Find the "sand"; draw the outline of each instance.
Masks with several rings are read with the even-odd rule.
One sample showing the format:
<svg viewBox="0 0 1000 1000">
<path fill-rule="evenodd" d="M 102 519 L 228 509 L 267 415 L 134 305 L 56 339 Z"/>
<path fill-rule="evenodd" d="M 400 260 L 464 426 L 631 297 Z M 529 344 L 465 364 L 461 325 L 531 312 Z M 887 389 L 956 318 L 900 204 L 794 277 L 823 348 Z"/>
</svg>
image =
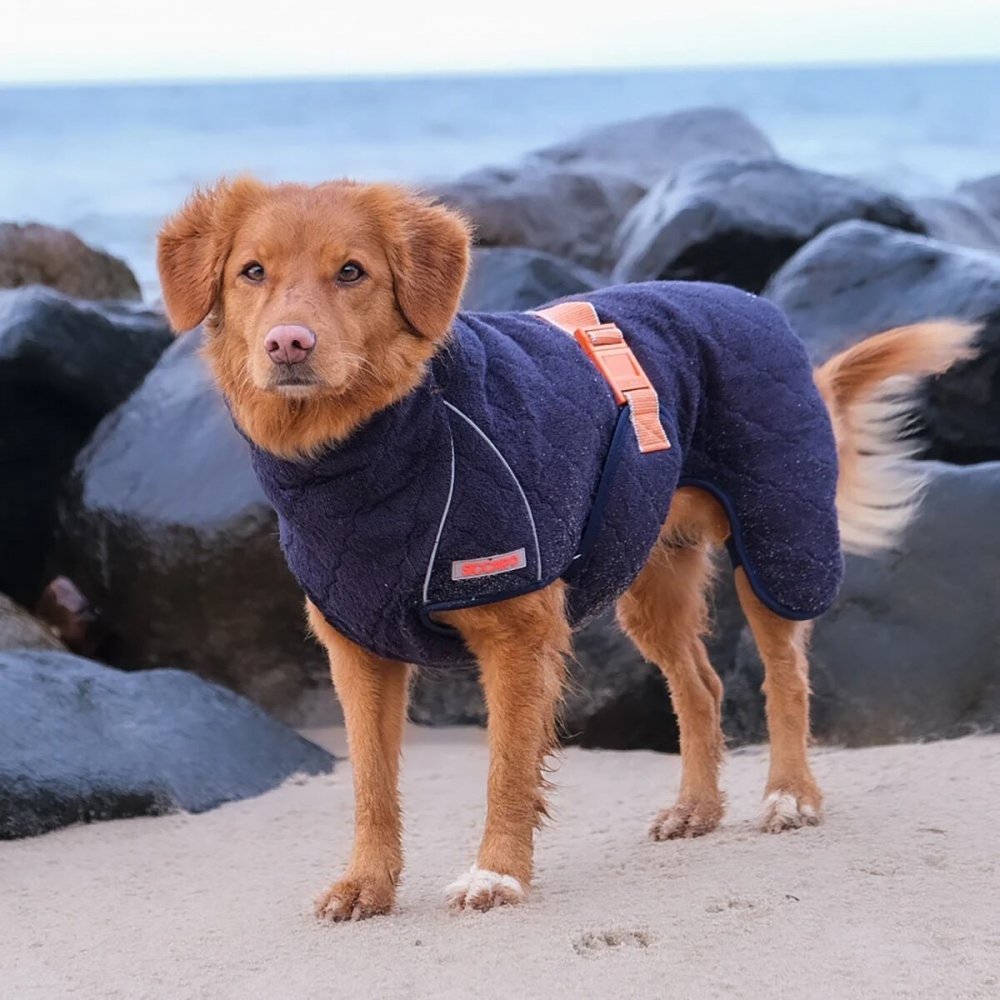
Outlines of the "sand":
<svg viewBox="0 0 1000 1000">
<path fill-rule="evenodd" d="M 721 830 L 701 840 L 655 844 L 644 839 L 646 823 L 677 786 L 678 760 L 649 753 L 569 750 L 556 777 L 555 823 L 539 837 L 537 886 L 526 906 L 483 914 L 450 914 L 442 907 L 441 888 L 470 863 L 483 814 L 486 755 L 482 732 L 463 730 L 410 732 L 404 773 L 408 867 L 395 915 L 352 925 L 319 925 L 311 915 L 311 898 L 337 872 L 350 846 L 350 766 L 209 813 L 78 826 L 33 840 L 0 844 L 0 997 L 6 1000 L 37 998 L 410 998 L 419 997 L 782 998 L 1000 998 L 1000 736 L 923 745 L 816 752 L 815 768 L 829 798 L 826 825 L 777 836 L 760 834 L 752 827 L 767 763 L 759 748 L 731 754 L 724 777 L 731 807 Z M 312 737 L 342 749 L 342 733 L 329 729 Z"/>
</svg>

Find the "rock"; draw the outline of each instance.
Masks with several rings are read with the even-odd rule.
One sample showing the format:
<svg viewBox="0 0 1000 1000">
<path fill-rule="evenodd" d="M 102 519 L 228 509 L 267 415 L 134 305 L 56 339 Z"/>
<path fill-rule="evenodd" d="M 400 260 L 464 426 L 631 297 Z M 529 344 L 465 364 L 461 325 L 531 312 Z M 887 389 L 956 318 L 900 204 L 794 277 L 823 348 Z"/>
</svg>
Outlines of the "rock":
<svg viewBox="0 0 1000 1000">
<path fill-rule="evenodd" d="M 169 669 L 125 673 L 62 652 L 0 653 L 0 840 L 34 836 L 72 823 L 170 813 L 179 810 L 202 812 L 227 802 L 259 795 L 295 775 L 330 773 L 334 758 L 239 696 L 184 671 Z"/>
<path fill-rule="evenodd" d="M 31 285 L 47 286 L 72 297 L 89 300 L 139 300 L 141 296 L 139 285 L 128 266 L 121 260 L 86 244 L 70 231 L 39 224 L 0 223 L 0 288 L 15 288 Z"/>
<path fill-rule="evenodd" d="M 37 649 L 42 650 L 64 650 L 65 648 L 51 629 L 4 595 L 0 593 L 0 651 Z"/>
<path fill-rule="evenodd" d="M 408 711 L 410 720 L 420 725 L 431 726 L 473 725 L 485 726 L 486 722 L 486 711 L 476 671 L 471 669 L 441 670 L 422 669 L 416 672 L 412 685 Z"/>
<path fill-rule="evenodd" d="M 591 130 L 580 136 L 538 151 L 532 155 L 531 160 L 589 170 L 597 168 L 620 174 L 648 188 L 665 176 L 688 164 L 705 159 L 767 159 L 777 156 L 768 138 L 739 112 L 730 108 L 703 107 L 616 123 Z"/>
<path fill-rule="evenodd" d="M 625 749 L 648 749 L 672 752 L 679 751 L 679 736 L 666 685 L 659 669 L 644 661 L 618 627 L 612 612 L 608 612 L 576 635 L 574 641 L 574 661 L 570 666 L 570 680 L 567 686 L 561 729 L 567 742 L 590 748 Z"/>
<path fill-rule="evenodd" d="M 528 310 L 560 297 L 593 290 L 606 282 L 601 276 L 573 263 L 539 251 L 519 248 L 479 248 L 474 251 L 471 273 L 463 298 L 462 309 L 480 311 Z"/>
<path fill-rule="evenodd" d="M 98 651 L 104 639 L 103 629 L 99 613 L 71 580 L 65 577 L 55 577 L 44 589 L 36 607 L 36 614 L 71 652 L 91 656 Z"/>
<path fill-rule="evenodd" d="M 115 665 L 143 668 L 180 665 L 220 682 L 291 719 L 330 690 L 323 650 L 306 638 L 302 593 L 287 569 L 278 545 L 276 519 L 251 470 L 246 444 L 237 432 L 198 352 L 199 336 L 191 333 L 177 340 L 131 398 L 103 421 L 76 462 L 59 515 L 58 565 L 101 610 L 108 637 L 101 654 Z"/>
<path fill-rule="evenodd" d="M 995 219 L 1000 220 L 1000 173 L 979 179 L 967 181 L 960 185 L 957 192 L 970 198 Z"/>
<path fill-rule="evenodd" d="M 525 247 L 547 252 L 596 270 L 609 271 L 613 263 L 610 253 L 612 237 L 620 221 L 644 193 L 644 187 L 631 180 L 614 174 L 558 168 L 544 163 L 513 168 L 486 168 L 467 174 L 455 181 L 437 186 L 433 193 L 445 203 L 461 210 L 474 224 L 477 244 L 487 247 Z"/>
<path fill-rule="evenodd" d="M 660 670 L 645 662 L 618 628 L 610 611 L 577 634 L 574 641 L 574 656 L 569 663 L 569 679 L 561 712 L 560 732 L 563 743 L 611 749 L 643 748 L 677 752 L 680 738 Z M 475 672 L 418 672 L 411 699 L 410 714 L 412 721 L 426 725 L 486 724 L 486 711 Z"/>
<path fill-rule="evenodd" d="M 45 563 L 50 547 L 57 490 L 74 457 L 100 419 L 133 391 L 171 340 L 162 316 L 136 307 L 87 305 L 67 299 L 50 289 L 36 288 L 0 292 L 0 469 L 4 470 L 0 504 L 0 590 L 27 606 L 33 606 L 45 581 Z"/>
<path fill-rule="evenodd" d="M 769 278 L 796 250 L 823 230 L 846 219 L 868 219 L 901 229 L 919 232 L 923 226 L 911 207 L 902 200 L 856 180 L 810 171 L 777 160 L 694 162 L 663 179 L 629 212 L 615 237 L 614 246 L 618 261 L 612 276 L 618 282 L 673 278 L 718 281 L 759 293 Z"/>
<path fill-rule="evenodd" d="M 974 248 L 1000 250 L 1000 217 L 995 218 L 986 213 L 972 198 L 961 196 L 949 197 L 926 197 L 914 199 L 913 205 L 923 224 L 926 234 L 936 239 Z"/>
<path fill-rule="evenodd" d="M 854 745 L 954 736 L 979 730 L 1000 728 L 1000 677 L 996 665 L 997 636 L 1000 631 L 1000 533 L 996 513 L 1000 506 L 1000 462 L 963 468 L 927 462 L 929 486 L 922 511 L 898 550 L 873 559 L 849 557 L 844 587 L 833 609 L 817 623 L 812 643 L 813 729 L 819 740 Z M 758 692 L 763 670 L 746 631 L 727 685 L 745 694 L 736 737 L 741 741 L 762 739 L 765 733 L 762 698 Z"/>
<path fill-rule="evenodd" d="M 477 242 L 484 247 L 524 247 L 546 252 L 603 273 L 610 272 L 616 260 L 611 240 L 621 221 L 655 181 L 684 165 L 709 157 L 768 159 L 775 154 L 767 138 L 738 112 L 719 108 L 702 108 L 612 124 L 530 155 L 514 167 L 487 167 L 433 187 L 432 192 L 446 203 L 463 211 L 475 225 Z"/>
<path fill-rule="evenodd" d="M 985 322 L 979 357 L 929 382 L 921 412 L 926 429 L 927 456 L 962 463 L 1000 459 L 1000 256 L 964 248 L 862 222 L 848 222 L 828 230 L 797 253 L 773 278 L 764 294 L 782 308 L 816 360 L 821 361 L 872 332 L 931 318 L 948 317 Z"/>
</svg>

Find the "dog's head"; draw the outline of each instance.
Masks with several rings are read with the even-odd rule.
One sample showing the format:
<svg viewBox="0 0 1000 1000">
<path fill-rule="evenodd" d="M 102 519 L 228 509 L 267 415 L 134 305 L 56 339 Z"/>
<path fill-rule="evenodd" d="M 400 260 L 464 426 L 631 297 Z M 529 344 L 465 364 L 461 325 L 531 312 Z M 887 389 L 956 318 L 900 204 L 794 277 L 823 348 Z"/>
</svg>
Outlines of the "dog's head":
<svg viewBox="0 0 1000 1000">
<path fill-rule="evenodd" d="M 468 270 L 470 237 L 467 222 L 451 211 L 395 186 L 332 182 L 313 187 L 288 184 L 268 186 L 247 178 L 198 192 L 162 227 L 158 244 L 158 265 L 168 317 L 175 330 L 185 331 L 205 322 L 207 357 L 240 425 L 258 445 L 282 455 L 302 455 L 344 436 L 365 419 L 408 393 L 423 377 L 426 365 L 446 336 L 458 307 Z"/>
</svg>

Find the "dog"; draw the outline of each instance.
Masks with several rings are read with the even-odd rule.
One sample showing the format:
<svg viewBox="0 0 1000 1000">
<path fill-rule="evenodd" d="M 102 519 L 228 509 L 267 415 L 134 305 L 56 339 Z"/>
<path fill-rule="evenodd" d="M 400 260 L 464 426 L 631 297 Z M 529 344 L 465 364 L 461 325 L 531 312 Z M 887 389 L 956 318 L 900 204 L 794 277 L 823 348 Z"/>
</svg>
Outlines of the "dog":
<svg viewBox="0 0 1000 1000">
<path fill-rule="evenodd" d="M 305 592 L 308 625 L 326 649 L 347 728 L 356 799 L 354 846 L 346 871 L 317 901 L 317 916 L 339 922 L 390 912 L 403 866 L 398 775 L 411 665 L 476 662 L 488 709 L 488 810 L 477 860 L 445 893 L 452 908 L 481 910 L 525 900 L 532 882 L 534 832 L 546 814 L 544 762 L 556 745 L 556 721 L 573 627 L 613 602 L 624 631 L 666 677 L 680 729 L 682 772 L 677 801 L 654 818 L 650 834 L 657 840 L 706 835 L 722 820 L 722 687 L 703 646 L 714 548 L 730 548 L 739 598 L 764 663 L 770 754 L 761 828 L 773 832 L 819 823 L 823 798 L 809 766 L 809 623 L 830 605 L 840 581 L 843 549 L 867 554 L 893 545 L 918 507 L 920 484 L 904 424 L 917 382 L 973 355 L 975 328 L 941 320 L 892 330 L 864 340 L 814 370 L 777 309 L 747 292 L 696 283 L 651 283 L 602 291 L 528 314 L 462 314 L 458 310 L 470 262 L 471 228 L 459 214 L 401 187 L 338 181 L 312 187 L 239 179 L 197 192 L 160 230 L 157 262 L 169 321 L 178 333 L 204 324 L 206 357 L 279 519 L 283 549 Z"/>
</svg>

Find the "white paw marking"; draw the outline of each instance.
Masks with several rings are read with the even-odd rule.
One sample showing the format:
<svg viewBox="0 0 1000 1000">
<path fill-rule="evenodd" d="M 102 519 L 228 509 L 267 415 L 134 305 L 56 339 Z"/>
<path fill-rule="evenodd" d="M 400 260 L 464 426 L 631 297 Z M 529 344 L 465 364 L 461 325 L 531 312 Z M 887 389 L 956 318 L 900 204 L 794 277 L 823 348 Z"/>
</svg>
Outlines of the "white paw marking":
<svg viewBox="0 0 1000 1000">
<path fill-rule="evenodd" d="M 819 818 L 815 809 L 809 805 L 799 803 L 795 796 L 787 792 L 775 791 L 765 798 L 759 824 L 762 831 L 774 833 L 789 829 L 796 829 L 806 826 L 818 824 Z"/>
<path fill-rule="evenodd" d="M 448 905 L 455 909 L 473 908 L 488 909 L 497 904 L 522 902 L 526 896 L 525 890 L 516 878 L 473 866 L 469 871 L 461 876 L 446 888 L 445 893 Z"/>
</svg>

